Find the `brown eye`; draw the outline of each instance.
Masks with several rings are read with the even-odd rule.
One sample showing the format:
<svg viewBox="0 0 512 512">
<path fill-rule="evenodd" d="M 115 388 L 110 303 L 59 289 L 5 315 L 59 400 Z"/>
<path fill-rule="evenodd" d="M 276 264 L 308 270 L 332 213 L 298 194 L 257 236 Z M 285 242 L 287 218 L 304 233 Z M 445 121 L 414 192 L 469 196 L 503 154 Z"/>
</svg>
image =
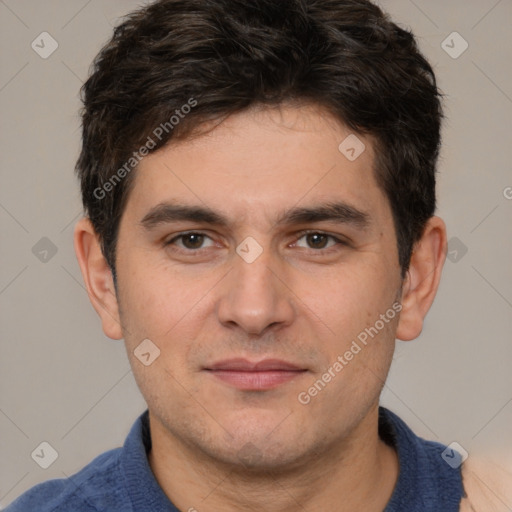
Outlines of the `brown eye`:
<svg viewBox="0 0 512 512">
<path fill-rule="evenodd" d="M 334 236 L 319 232 L 310 232 L 306 233 L 303 233 L 294 245 L 308 249 L 312 249 L 316 250 L 327 249 L 336 245 L 343 245 L 343 242 L 335 237 Z M 305 244 L 299 243 L 301 240 L 305 240 Z"/>
<path fill-rule="evenodd" d="M 318 249 L 319 248 L 325 248 L 326 245 L 329 237 L 326 235 L 318 233 L 312 233 L 314 234 L 310 234 L 306 235 L 306 239 L 310 247 Z"/>
<path fill-rule="evenodd" d="M 165 245 L 168 246 L 176 246 L 178 249 L 192 251 L 202 249 L 208 247 L 204 245 L 206 240 L 210 241 L 209 247 L 214 243 L 206 234 L 195 232 L 191 232 L 189 233 L 183 233 L 175 237 L 168 241 Z"/>
<path fill-rule="evenodd" d="M 182 235 L 182 240 L 183 246 L 187 248 L 188 249 L 196 249 L 200 248 L 204 240 L 204 235 L 193 233 L 192 234 Z"/>
</svg>

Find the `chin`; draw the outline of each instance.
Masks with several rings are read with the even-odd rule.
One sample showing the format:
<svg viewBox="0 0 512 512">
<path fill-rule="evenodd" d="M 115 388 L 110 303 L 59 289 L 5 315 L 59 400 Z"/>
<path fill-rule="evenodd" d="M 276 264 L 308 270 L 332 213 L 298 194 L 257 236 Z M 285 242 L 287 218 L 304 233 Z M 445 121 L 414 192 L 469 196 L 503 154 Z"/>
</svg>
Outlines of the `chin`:
<svg viewBox="0 0 512 512">
<path fill-rule="evenodd" d="M 241 447 L 234 450 L 225 448 L 216 453 L 210 453 L 217 461 L 222 462 L 230 466 L 238 466 L 238 472 L 243 471 L 251 473 L 285 472 L 301 465 L 300 461 L 306 458 L 304 453 L 297 453 L 297 446 L 278 446 L 274 443 L 263 446 L 248 440 Z"/>
<path fill-rule="evenodd" d="M 235 465 L 250 472 L 286 471 L 301 465 L 301 461 L 310 460 L 311 454 L 314 450 L 309 447 L 304 437 L 304 432 L 300 433 L 296 425 L 287 425 L 287 428 L 275 429 L 279 422 L 274 422 L 270 424 L 260 425 L 261 429 L 257 429 L 253 423 L 252 428 L 244 429 L 239 425 L 233 437 L 223 436 L 223 440 L 226 444 L 222 446 L 217 445 L 217 450 L 213 449 L 212 445 L 203 448 L 208 450 L 210 456 L 229 465 Z M 315 440 L 311 440 L 313 445 Z"/>
</svg>

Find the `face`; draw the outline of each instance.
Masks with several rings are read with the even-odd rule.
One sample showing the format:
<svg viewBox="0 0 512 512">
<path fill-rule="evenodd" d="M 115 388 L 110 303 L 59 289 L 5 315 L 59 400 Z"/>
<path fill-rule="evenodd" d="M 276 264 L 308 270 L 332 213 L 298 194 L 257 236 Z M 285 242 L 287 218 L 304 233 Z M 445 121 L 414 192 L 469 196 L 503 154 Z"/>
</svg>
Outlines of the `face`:
<svg viewBox="0 0 512 512">
<path fill-rule="evenodd" d="M 256 109 L 232 116 L 208 133 L 171 144 L 141 161 L 120 225 L 117 249 L 118 302 L 123 333 L 134 374 L 149 407 L 153 425 L 158 424 L 172 439 L 220 462 L 250 464 L 267 469 L 293 465 L 340 444 L 376 405 L 393 355 L 401 283 L 395 234 L 390 206 L 373 175 L 373 140 L 358 136 L 366 148 L 354 161 L 337 148 L 352 133 L 319 108 L 283 106 L 279 109 Z M 133 354 L 142 352 L 144 364 Z"/>
</svg>

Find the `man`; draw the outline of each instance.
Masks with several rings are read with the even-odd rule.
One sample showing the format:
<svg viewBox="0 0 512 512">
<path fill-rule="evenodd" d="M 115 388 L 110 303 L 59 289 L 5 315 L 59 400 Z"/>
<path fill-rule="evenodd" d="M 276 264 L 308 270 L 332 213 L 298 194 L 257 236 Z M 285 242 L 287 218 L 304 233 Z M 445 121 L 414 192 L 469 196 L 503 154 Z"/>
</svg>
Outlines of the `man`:
<svg viewBox="0 0 512 512">
<path fill-rule="evenodd" d="M 306 0 L 241 2 L 237 0 L 160 0 L 132 14 L 118 28 L 96 59 L 93 71 L 83 89 L 83 146 L 77 166 L 86 216 L 75 227 L 75 248 L 89 295 L 108 337 L 124 340 L 135 377 L 149 408 L 137 421 L 122 448 L 103 454 L 75 476 L 38 485 L 13 503 L 7 511 L 267 511 L 470 511 L 466 473 L 459 463 L 447 464 L 442 454 L 446 446 L 420 439 L 393 413 L 379 406 L 379 397 L 392 361 L 395 339 L 416 339 L 437 291 L 446 250 L 446 229 L 435 212 L 435 177 L 442 109 L 433 70 L 418 50 L 412 35 L 391 22 L 378 7 L 365 0 Z M 461 456 L 452 450 L 449 457 L 460 462 Z"/>
</svg>

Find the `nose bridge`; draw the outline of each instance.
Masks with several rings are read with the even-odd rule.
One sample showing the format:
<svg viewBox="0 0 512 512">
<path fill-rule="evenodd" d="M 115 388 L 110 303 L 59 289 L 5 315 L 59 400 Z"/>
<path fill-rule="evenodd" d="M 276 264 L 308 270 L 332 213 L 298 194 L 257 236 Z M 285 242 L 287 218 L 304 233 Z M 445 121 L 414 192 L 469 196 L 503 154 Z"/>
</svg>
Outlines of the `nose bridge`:
<svg viewBox="0 0 512 512">
<path fill-rule="evenodd" d="M 252 297 L 258 300 L 265 298 L 268 294 L 268 298 L 273 298 L 274 294 L 271 288 L 275 286 L 275 277 L 271 270 L 272 262 L 273 259 L 268 250 L 267 250 L 252 261 L 243 259 L 243 257 L 235 258 L 234 263 L 235 267 L 233 272 L 235 280 L 235 289 L 245 294 L 249 293 L 245 299 Z"/>
<path fill-rule="evenodd" d="M 259 334 L 272 324 L 287 324 L 293 319 L 293 309 L 287 289 L 275 274 L 273 269 L 279 267 L 277 258 L 268 250 L 259 249 L 249 240 L 246 246 L 243 241 L 238 247 L 233 262 L 233 268 L 227 277 L 223 287 L 218 309 L 219 321 L 224 324 L 236 324 L 248 333 Z"/>
</svg>

